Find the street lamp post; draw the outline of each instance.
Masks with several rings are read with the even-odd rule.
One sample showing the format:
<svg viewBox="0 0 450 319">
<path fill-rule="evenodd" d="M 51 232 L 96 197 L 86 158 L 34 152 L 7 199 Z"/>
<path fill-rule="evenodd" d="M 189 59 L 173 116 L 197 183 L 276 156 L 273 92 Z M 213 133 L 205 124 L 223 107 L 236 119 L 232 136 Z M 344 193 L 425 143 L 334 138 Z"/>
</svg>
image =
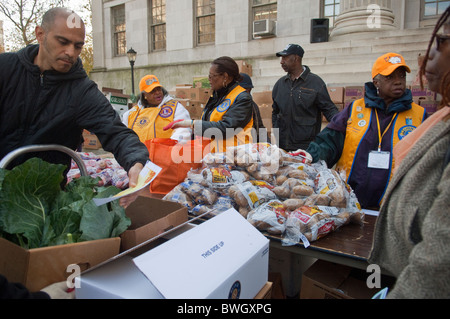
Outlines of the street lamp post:
<svg viewBox="0 0 450 319">
<path fill-rule="evenodd" d="M 131 46 L 130 50 L 128 50 L 127 54 L 128 58 L 131 68 L 131 73 L 132 89 L 132 93 L 131 95 L 133 100 L 135 98 L 134 89 L 134 66 L 136 58 L 137 53 Z"/>
</svg>

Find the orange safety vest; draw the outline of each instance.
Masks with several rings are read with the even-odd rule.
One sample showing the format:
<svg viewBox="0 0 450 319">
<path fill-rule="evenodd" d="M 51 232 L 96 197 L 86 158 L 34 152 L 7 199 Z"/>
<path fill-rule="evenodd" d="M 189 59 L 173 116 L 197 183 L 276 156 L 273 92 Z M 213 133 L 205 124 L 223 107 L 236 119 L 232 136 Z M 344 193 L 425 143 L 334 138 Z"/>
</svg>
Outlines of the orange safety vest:
<svg viewBox="0 0 450 319">
<path fill-rule="evenodd" d="M 253 142 L 251 132 L 253 125 L 253 117 L 243 129 L 235 128 L 238 133 L 232 136 L 225 139 L 213 138 L 210 145 L 211 149 L 211 153 L 218 152 L 226 152 L 226 147 L 235 146 L 243 144 L 248 144 Z M 223 102 L 213 110 L 210 117 L 210 122 L 216 122 L 221 121 L 224 115 L 227 111 L 234 103 L 238 95 L 245 91 L 245 89 L 238 85 L 232 91 L 228 93 Z"/>
<path fill-rule="evenodd" d="M 137 106 L 135 106 L 128 116 L 128 127 L 134 130 L 139 137 L 141 142 L 144 143 L 149 140 L 156 138 L 170 138 L 173 133 L 172 129 L 165 131 L 163 129 L 164 127 L 174 121 L 174 117 L 177 105 L 177 101 L 173 100 L 170 100 L 160 107 L 149 107 L 141 109 Z"/>
<path fill-rule="evenodd" d="M 374 111 L 372 108 L 366 108 L 364 98 L 353 102 L 350 116 L 347 122 L 346 134 L 345 138 L 344 147 L 340 158 L 336 165 L 336 170 L 345 171 L 348 182 L 354 163 L 354 159 L 360 144 L 366 133 L 369 128 L 372 116 L 375 118 Z M 393 123 L 391 154 L 393 149 L 398 142 L 420 125 L 423 121 L 425 113 L 424 108 L 412 102 L 412 108 L 408 110 L 398 113 Z M 391 156 L 391 178 L 395 163 L 392 154 Z"/>
</svg>

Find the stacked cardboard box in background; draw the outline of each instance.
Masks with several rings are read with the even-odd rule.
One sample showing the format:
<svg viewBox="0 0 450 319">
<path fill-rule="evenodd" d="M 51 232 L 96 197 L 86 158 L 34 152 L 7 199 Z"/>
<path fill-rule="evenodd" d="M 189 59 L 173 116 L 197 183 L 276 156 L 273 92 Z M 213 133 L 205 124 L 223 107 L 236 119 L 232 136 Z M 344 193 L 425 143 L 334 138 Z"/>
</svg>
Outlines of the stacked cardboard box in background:
<svg viewBox="0 0 450 319">
<path fill-rule="evenodd" d="M 344 107 L 344 96 L 345 88 L 343 87 L 328 87 L 328 92 L 332 101 L 337 107 L 339 111 L 342 111 Z"/>
<path fill-rule="evenodd" d="M 262 92 L 252 92 L 252 97 L 254 102 L 258 105 L 263 123 L 269 134 L 271 134 L 272 128 L 272 92 L 270 91 L 264 91 Z"/>
<path fill-rule="evenodd" d="M 345 87 L 344 100 L 344 108 L 348 106 L 353 102 L 364 97 L 365 90 L 364 86 L 347 86 Z"/>
<path fill-rule="evenodd" d="M 437 95 L 427 87 L 421 88 L 421 86 L 412 86 L 411 89 L 412 94 L 413 98 L 413 101 L 423 107 L 424 107 L 428 114 L 429 115 L 433 114 L 437 109 L 440 103 L 437 99 Z"/>
<path fill-rule="evenodd" d="M 331 99 L 334 104 L 335 104 L 339 111 L 342 111 L 344 107 L 344 98 L 345 88 L 343 87 L 328 87 L 327 89 Z M 328 122 L 325 116 L 323 114 L 322 118 L 322 122 L 327 123 Z"/>
<path fill-rule="evenodd" d="M 198 81 L 196 82 L 196 87 L 190 84 L 180 84 L 176 85 L 175 94 L 175 99 L 183 105 L 187 109 L 190 114 L 191 119 L 201 119 L 203 109 L 207 102 L 210 96 L 211 89 L 202 87 L 202 82 Z"/>
<path fill-rule="evenodd" d="M 251 78 L 252 74 L 252 65 L 243 60 L 236 60 L 237 65 L 238 64 L 240 74 L 241 73 L 245 73 L 249 75 Z"/>
</svg>

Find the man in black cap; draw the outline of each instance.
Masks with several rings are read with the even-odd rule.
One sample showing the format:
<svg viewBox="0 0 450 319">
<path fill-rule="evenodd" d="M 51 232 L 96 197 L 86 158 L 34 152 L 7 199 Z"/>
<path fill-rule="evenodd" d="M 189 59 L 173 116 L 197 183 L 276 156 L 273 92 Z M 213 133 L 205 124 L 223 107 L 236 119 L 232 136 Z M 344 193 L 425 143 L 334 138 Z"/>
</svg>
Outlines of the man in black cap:
<svg viewBox="0 0 450 319">
<path fill-rule="evenodd" d="M 252 99 L 253 113 L 253 127 L 256 132 L 256 139 L 254 136 L 254 141 L 258 142 L 265 142 L 270 143 L 270 137 L 263 123 L 260 113 L 259 107 Z M 240 73 L 243 79 L 243 80 L 239 82 L 239 85 L 245 89 L 250 95 L 254 86 L 251 79 L 249 75 L 245 73 Z"/>
<path fill-rule="evenodd" d="M 320 77 L 312 73 L 308 66 L 302 66 L 302 59 L 305 52 L 300 45 L 294 44 L 290 44 L 282 51 L 275 54 L 281 58 L 281 66 L 288 74 L 278 80 L 275 85 L 272 92 L 273 105 L 272 116 L 273 128 L 279 129 L 279 147 L 287 151 L 295 151 L 299 149 L 306 150 L 310 143 L 321 130 L 322 113 L 329 122 L 339 111 L 335 105 L 331 100 L 325 83 Z"/>
</svg>

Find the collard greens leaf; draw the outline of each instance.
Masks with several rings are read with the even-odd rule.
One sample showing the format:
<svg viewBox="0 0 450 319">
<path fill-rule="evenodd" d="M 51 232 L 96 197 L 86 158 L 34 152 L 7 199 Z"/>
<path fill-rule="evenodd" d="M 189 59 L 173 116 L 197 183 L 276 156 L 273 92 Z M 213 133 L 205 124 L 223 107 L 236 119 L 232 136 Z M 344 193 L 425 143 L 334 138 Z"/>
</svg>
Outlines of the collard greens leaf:
<svg viewBox="0 0 450 319">
<path fill-rule="evenodd" d="M 0 234 L 9 239 L 16 238 L 15 242 L 25 248 L 32 248 L 56 245 L 118 236 L 130 226 L 131 222 L 125 213 L 125 209 L 119 205 L 117 201 L 97 207 L 92 200 L 94 197 L 107 197 L 117 194 L 121 190 L 113 186 L 105 187 L 97 187 L 98 179 L 94 179 L 88 176 L 84 176 L 74 180 L 67 185 L 64 191 L 59 188 L 63 178 L 64 166 L 47 163 L 41 159 L 33 158 L 10 171 L 0 169 Z"/>
<path fill-rule="evenodd" d="M 16 167 L 4 174 L 0 195 L 0 217 L 2 230 L 10 234 L 17 234 L 24 237 L 28 243 L 29 248 L 40 247 L 43 236 L 44 227 L 51 204 L 56 196 L 60 191 L 60 184 L 63 178 L 64 165 L 50 164 L 36 158 L 32 158 L 23 164 Z"/>
<path fill-rule="evenodd" d="M 114 201 L 98 207 L 92 200 L 84 204 L 82 218 L 80 225 L 80 229 L 82 233 L 80 240 L 90 240 L 114 237 L 117 237 L 131 225 L 131 220 L 125 215 L 125 211 L 118 203 L 118 201 Z M 121 191 L 120 189 L 113 187 L 100 187 L 98 195 L 95 197 L 102 198 L 109 197 L 115 195 Z"/>
</svg>

